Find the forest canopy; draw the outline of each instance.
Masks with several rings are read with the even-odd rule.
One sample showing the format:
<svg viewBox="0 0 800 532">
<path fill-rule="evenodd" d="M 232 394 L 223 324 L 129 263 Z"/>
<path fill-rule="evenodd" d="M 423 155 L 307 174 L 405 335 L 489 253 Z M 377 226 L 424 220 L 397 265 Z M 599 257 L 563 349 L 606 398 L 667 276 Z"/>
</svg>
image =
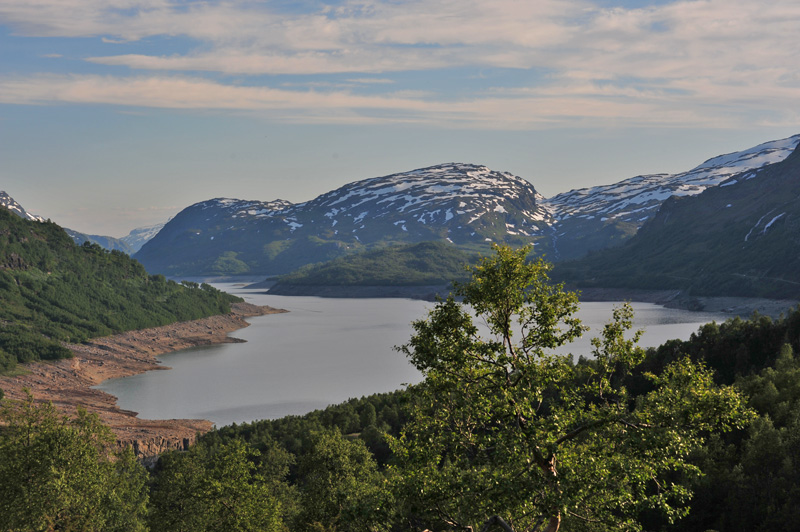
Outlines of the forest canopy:
<svg viewBox="0 0 800 532">
<path fill-rule="evenodd" d="M 36 222 L 25 220 L 4 209 L 0 209 L 0 373 L 11 371 L 18 363 L 72 356 L 62 342 L 80 343 L 90 338 L 131 330 L 152 327 L 229 312 L 231 303 L 241 299 L 216 290 L 208 284 L 177 283 L 159 275 L 148 275 L 141 264 L 119 251 L 108 251 L 95 244 L 75 245 L 62 228 L 52 222 Z"/>
<path fill-rule="evenodd" d="M 414 326 L 414 334 L 402 349 L 426 380 L 405 390 L 356 399 L 309 414 L 223 427 L 202 436 L 188 452 L 168 452 L 150 472 L 109 446 L 108 432 L 91 416 L 83 414 L 73 421 L 57 416 L 50 406 L 4 400 L 0 436 L 0 501 L 11 501 L 0 522 L 1 529 L 308 531 L 488 530 L 598 532 L 646 530 L 656 532 L 727 532 L 792 530 L 800 517 L 800 383 L 800 309 L 777 321 L 762 317 L 708 324 L 686 341 L 676 340 L 646 351 L 636 347 L 629 306 L 619 306 L 594 345 L 592 356 L 573 360 L 553 354 L 553 348 L 584 331 L 573 315 L 578 303 L 574 295 L 547 281 L 548 264 L 525 261 L 525 251 L 503 248 L 471 269 L 471 280 L 456 287 L 456 298 L 444 300 Z M 473 322 L 484 319 L 490 334 L 481 333 Z M 91 509 L 92 520 L 80 520 L 82 508 Z M 115 488 L 97 493 L 98 484 Z"/>
</svg>

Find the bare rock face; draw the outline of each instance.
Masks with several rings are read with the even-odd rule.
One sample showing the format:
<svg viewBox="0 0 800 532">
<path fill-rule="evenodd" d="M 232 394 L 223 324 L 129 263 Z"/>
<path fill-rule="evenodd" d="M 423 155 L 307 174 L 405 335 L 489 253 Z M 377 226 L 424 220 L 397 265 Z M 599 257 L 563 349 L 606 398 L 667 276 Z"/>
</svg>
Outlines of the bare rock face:
<svg viewBox="0 0 800 532">
<path fill-rule="evenodd" d="M 142 439 L 124 441 L 119 439 L 117 442 L 118 447 L 122 448 L 131 447 L 135 456 L 147 467 L 153 467 L 162 453 L 175 450 L 180 451 L 187 451 L 192 444 L 196 441 L 196 435 L 191 437 L 179 438 L 164 436 L 154 436 Z"/>
<path fill-rule="evenodd" d="M 17 253 L 11 252 L 4 264 L 0 264 L 0 269 L 13 270 L 22 270 L 27 268 L 26 262 Z"/>
</svg>

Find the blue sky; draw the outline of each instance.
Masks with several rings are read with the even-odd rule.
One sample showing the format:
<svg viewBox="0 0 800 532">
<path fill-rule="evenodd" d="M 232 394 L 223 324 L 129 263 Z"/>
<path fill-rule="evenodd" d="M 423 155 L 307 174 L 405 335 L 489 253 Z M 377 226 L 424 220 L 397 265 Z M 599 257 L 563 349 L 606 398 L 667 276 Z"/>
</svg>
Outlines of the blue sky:
<svg viewBox="0 0 800 532">
<path fill-rule="evenodd" d="M 28 209 L 81 232 L 122 236 L 132 228 L 165 220 L 190 204 L 217 196 L 301 202 L 352 181 L 450 161 L 478 163 L 527 178 L 545 197 L 574 188 L 614 182 L 637 174 L 684 171 L 713 156 L 800 133 L 800 8 L 796 0 L 595 1 L 573 0 L 262 1 L 118 0 L 0 0 L 0 186 Z"/>
</svg>

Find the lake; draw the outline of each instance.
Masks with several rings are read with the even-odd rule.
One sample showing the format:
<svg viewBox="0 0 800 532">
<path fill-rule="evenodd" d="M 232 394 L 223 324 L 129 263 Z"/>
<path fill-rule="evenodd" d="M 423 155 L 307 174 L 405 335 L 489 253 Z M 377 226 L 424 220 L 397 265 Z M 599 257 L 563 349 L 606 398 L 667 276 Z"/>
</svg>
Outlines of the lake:
<svg viewBox="0 0 800 532">
<path fill-rule="evenodd" d="M 304 413 L 355 397 L 398 389 L 406 383 L 417 383 L 421 376 L 394 347 L 408 341 L 412 331 L 411 322 L 424 316 L 434 303 L 404 299 L 344 299 L 266 295 L 259 291 L 248 291 L 231 284 L 215 284 L 217 288 L 242 296 L 249 302 L 286 309 L 289 313 L 248 318 L 251 325 L 230 335 L 248 342 L 199 347 L 161 356 L 159 360 L 173 370 L 148 372 L 139 375 L 106 381 L 96 387 L 118 397 L 120 408 L 136 411 L 146 419 L 201 418 L 210 420 L 219 426 Z M 669 309 L 646 303 L 634 303 L 636 327 L 645 330 L 640 346 L 655 346 L 674 338 L 686 339 L 703 323 L 726 320 L 728 315 Z M 579 317 L 592 329 L 565 351 L 578 355 L 591 353 L 590 340 L 610 318 L 614 302 L 582 303 Z"/>
</svg>

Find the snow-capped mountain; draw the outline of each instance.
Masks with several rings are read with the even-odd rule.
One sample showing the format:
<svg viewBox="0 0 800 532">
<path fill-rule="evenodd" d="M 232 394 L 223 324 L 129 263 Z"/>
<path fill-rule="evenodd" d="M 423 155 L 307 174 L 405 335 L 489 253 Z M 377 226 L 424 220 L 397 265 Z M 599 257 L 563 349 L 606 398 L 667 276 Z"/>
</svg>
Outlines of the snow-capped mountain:
<svg viewBox="0 0 800 532">
<path fill-rule="evenodd" d="M 128 245 L 115 238 L 99 235 L 89 235 L 67 228 L 63 227 L 64 230 L 76 244 L 80 245 L 87 241 L 97 244 L 109 250 L 116 250 L 131 254 L 132 252 Z M 4 191 L 0 191 L 0 206 L 4 207 L 23 218 L 33 221 L 42 222 L 46 221 L 44 217 L 34 215 L 26 211 L 23 207 Z"/>
<path fill-rule="evenodd" d="M 580 260 L 557 266 L 556 273 L 561 279 L 573 281 L 584 287 L 590 286 L 687 290 L 693 295 L 714 295 L 764 297 L 787 299 L 800 298 L 800 270 L 796 267 L 800 256 L 800 148 L 796 148 L 790 155 L 780 162 L 746 170 L 699 194 L 691 196 L 672 196 L 664 202 L 657 214 L 645 223 L 637 234 L 620 247 L 607 249 Z"/>
<path fill-rule="evenodd" d="M 128 235 L 119 239 L 130 247 L 131 253 L 135 253 L 137 251 L 148 241 L 154 237 L 163 227 L 166 223 L 160 223 L 158 224 L 142 227 L 131 230 Z"/>
<path fill-rule="evenodd" d="M 788 138 L 764 143 L 749 149 L 712 158 L 691 170 L 676 174 L 655 174 L 638 176 L 613 184 L 569 191 L 547 199 L 544 203 L 554 218 L 554 249 L 558 259 L 578 258 L 590 250 L 603 248 L 620 242 L 633 235 L 646 221 L 654 216 L 663 202 L 671 196 L 691 196 L 699 194 L 708 188 L 718 185 L 732 176 L 782 161 L 789 155 L 800 142 L 800 134 Z"/>
<path fill-rule="evenodd" d="M 462 246 L 487 246 L 491 242 L 505 242 L 517 245 L 541 240 L 549 230 L 551 216 L 540 204 L 543 199 L 528 181 L 508 173 L 494 171 L 484 166 L 451 163 L 354 182 L 304 203 L 294 204 L 284 201 L 262 202 L 219 198 L 195 204 L 179 214 L 135 255 L 147 267 L 167 273 L 276 273 L 341 255 L 351 250 L 394 243 L 410 243 L 431 240 L 447 241 Z"/>
<path fill-rule="evenodd" d="M 108 250 L 113 250 L 120 251 L 127 254 L 132 254 L 133 251 L 126 243 L 119 239 L 110 236 L 86 234 L 64 227 L 64 231 L 69 235 L 76 244 L 81 245 L 87 241 L 91 243 L 96 244 Z"/>
<path fill-rule="evenodd" d="M 23 218 L 28 220 L 42 222 L 46 220 L 40 216 L 34 215 L 28 212 L 16 201 L 4 191 L 0 191 L 0 207 L 3 207 Z"/>
<path fill-rule="evenodd" d="M 640 227 L 655 214 L 668 197 L 693 196 L 732 179 L 753 179 L 761 169 L 784 160 L 800 142 L 800 134 L 737 152 L 715 157 L 684 173 L 637 176 L 615 184 L 570 191 L 545 200 L 526 179 L 473 164 L 451 163 L 354 182 L 299 205 L 280 200 L 266 202 L 218 198 L 190 206 L 175 217 L 135 255 L 150 270 L 174 275 L 284 273 L 306 264 L 325 261 L 353 251 L 393 244 L 443 240 L 468 250 L 484 249 L 493 242 L 515 245 L 531 244 L 551 262 L 582 257 L 589 251 L 618 245 L 637 233 Z"/>
</svg>

